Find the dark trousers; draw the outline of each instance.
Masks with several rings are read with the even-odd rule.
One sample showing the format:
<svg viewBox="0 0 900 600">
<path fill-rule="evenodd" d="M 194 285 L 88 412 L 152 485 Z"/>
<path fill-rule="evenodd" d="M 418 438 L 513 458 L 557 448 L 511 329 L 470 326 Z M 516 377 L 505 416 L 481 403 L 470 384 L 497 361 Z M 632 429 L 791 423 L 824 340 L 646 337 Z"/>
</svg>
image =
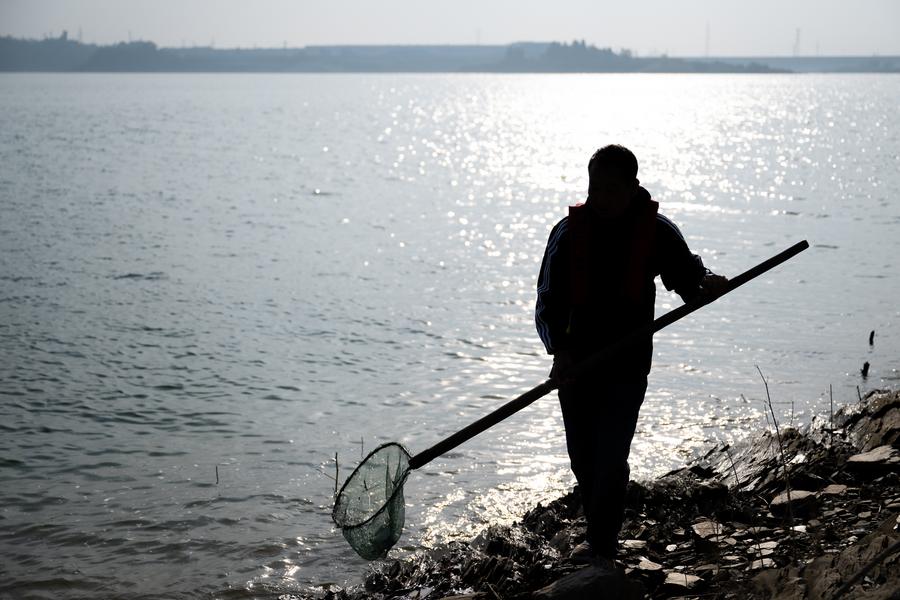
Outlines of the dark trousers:
<svg viewBox="0 0 900 600">
<path fill-rule="evenodd" d="M 598 554 L 614 559 L 618 548 L 618 535 L 624 519 L 625 492 L 629 477 L 630 470 L 627 462 L 640 408 L 647 386 L 647 377 L 631 377 L 617 381 L 601 380 L 606 378 L 591 377 L 592 381 L 581 381 L 561 387 L 558 392 L 565 425 L 567 445 L 571 466 L 578 483 L 588 527 L 587 540 Z"/>
</svg>

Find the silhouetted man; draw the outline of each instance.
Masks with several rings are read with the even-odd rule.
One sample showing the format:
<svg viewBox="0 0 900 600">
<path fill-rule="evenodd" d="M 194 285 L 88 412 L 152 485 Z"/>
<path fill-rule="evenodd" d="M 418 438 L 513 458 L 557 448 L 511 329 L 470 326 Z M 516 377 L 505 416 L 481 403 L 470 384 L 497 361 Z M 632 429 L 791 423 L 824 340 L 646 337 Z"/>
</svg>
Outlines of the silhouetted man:
<svg viewBox="0 0 900 600">
<path fill-rule="evenodd" d="M 571 466 L 578 482 L 587 524 L 587 542 L 577 549 L 578 558 L 611 569 L 618 549 L 618 534 L 624 518 L 624 497 L 629 475 L 628 456 L 651 365 L 652 336 L 634 344 L 576 381 L 565 379 L 568 367 L 654 319 L 655 277 L 660 274 L 666 289 L 675 291 L 687 302 L 699 294 L 719 292 L 727 279 L 711 273 L 689 249 L 677 226 L 658 212 L 658 206 L 637 180 L 638 164 L 634 154 L 623 146 L 611 145 L 597 150 L 589 161 L 589 194 L 584 204 L 570 207 L 569 212 L 551 231 L 539 274 L 535 317 L 538 332 L 554 363 L 550 376 L 562 382 L 559 393 Z"/>
</svg>

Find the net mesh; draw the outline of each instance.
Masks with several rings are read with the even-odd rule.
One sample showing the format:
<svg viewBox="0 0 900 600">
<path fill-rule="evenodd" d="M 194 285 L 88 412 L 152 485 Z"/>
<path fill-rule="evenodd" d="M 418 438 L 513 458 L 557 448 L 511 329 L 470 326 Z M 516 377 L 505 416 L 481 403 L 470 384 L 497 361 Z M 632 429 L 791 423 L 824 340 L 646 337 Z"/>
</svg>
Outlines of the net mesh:
<svg viewBox="0 0 900 600">
<path fill-rule="evenodd" d="M 400 444 L 388 443 L 373 450 L 347 479 L 337 496 L 332 515 L 334 522 L 340 527 L 345 538 L 354 550 L 364 559 L 373 560 L 384 557 L 388 550 L 400 539 L 405 517 L 405 506 L 402 488 L 409 471 L 410 454 Z"/>
</svg>

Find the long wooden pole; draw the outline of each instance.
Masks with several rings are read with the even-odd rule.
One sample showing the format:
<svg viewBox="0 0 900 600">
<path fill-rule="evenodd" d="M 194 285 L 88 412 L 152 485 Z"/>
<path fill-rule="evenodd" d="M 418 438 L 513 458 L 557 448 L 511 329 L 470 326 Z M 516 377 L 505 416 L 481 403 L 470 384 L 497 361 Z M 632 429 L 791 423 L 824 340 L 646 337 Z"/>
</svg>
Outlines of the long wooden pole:
<svg viewBox="0 0 900 600">
<path fill-rule="evenodd" d="M 710 303 L 793 257 L 809 247 L 808 242 L 804 240 L 729 280 L 722 291 L 716 296 L 700 299 L 684 304 L 625 336 L 577 364 L 567 371 L 566 377 L 575 378 L 596 368 L 599 364 L 620 352 L 624 348 L 639 341 Z M 548 379 L 466 427 L 411 458 L 409 464 L 409 469 L 416 469 L 428 463 L 435 458 L 449 451 L 529 405 L 559 387 L 559 382 L 554 379 Z"/>
</svg>

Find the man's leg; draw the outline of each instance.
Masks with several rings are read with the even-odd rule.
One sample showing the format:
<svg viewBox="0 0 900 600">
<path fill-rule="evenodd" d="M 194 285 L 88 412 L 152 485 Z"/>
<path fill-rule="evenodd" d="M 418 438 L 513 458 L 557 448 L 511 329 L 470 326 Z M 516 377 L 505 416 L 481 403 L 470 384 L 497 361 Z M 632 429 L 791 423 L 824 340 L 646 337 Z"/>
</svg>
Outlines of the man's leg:
<svg viewBox="0 0 900 600">
<path fill-rule="evenodd" d="M 596 553 L 613 559 L 618 549 L 618 534 L 624 518 L 625 491 L 629 476 L 628 457 L 639 411 L 647 385 L 646 378 L 637 378 L 628 382 L 582 384 L 561 389 L 559 394 L 566 428 L 567 444 L 573 471 L 579 483 L 588 529 L 587 537 Z"/>
<path fill-rule="evenodd" d="M 582 504 L 586 511 L 593 481 L 591 477 L 591 467 L 593 452 L 591 441 L 596 432 L 591 421 L 589 408 L 592 400 L 592 394 L 581 385 L 568 384 L 559 388 L 558 393 L 565 429 L 567 449 L 570 460 L 570 466 L 578 484 Z"/>
</svg>

